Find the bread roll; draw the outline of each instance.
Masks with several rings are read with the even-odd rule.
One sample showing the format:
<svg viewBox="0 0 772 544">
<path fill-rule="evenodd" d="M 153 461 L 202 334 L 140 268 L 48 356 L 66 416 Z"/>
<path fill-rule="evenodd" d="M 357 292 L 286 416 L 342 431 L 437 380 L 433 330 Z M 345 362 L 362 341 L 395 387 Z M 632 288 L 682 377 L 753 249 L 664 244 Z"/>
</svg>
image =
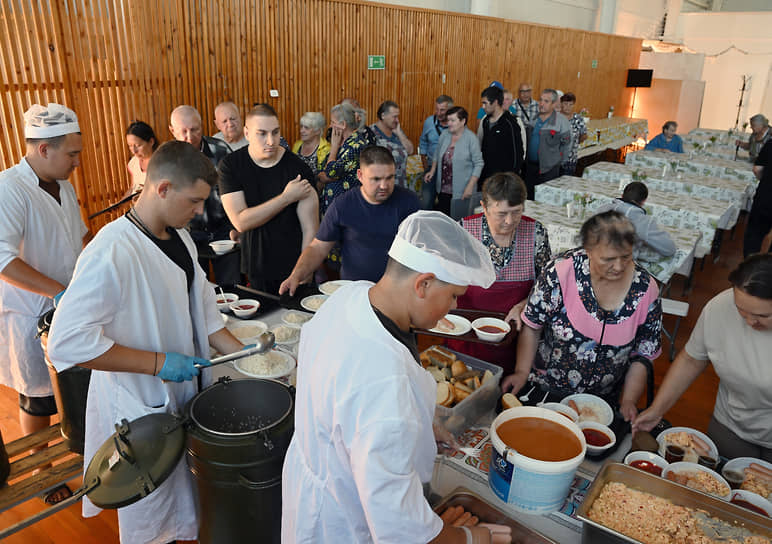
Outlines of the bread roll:
<svg viewBox="0 0 772 544">
<path fill-rule="evenodd" d="M 492 372 L 488 370 L 486 370 L 483 375 L 482 380 L 481 380 L 483 385 L 489 381 L 494 379 L 494 376 Z"/>
<path fill-rule="evenodd" d="M 504 409 L 508 409 L 522 406 L 522 403 L 511 393 L 507 393 L 502 396 L 501 402 L 502 400 L 502 406 Z"/>
<path fill-rule="evenodd" d="M 455 387 L 455 394 L 454 398 L 456 403 L 460 402 L 469 396 L 470 392 L 466 390 L 467 388 L 461 384 L 457 384 L 457 387 Z M 462 385 L 465 388 L 461 388 Z"/>
<path fill-rule="evenodd" d="M 457 360 L 452 363 L 451 369 L 453 377 L 456 377 L 468 371 L 467 367 L 461 360 Z"/>
<path fill-rule="evenodd" d="M 444 382 L 438 382 L 437 387 L 437 396 L 436 403 L 441 405 L 446 406 L 449 401 L 452 400 L 452 393 L 450 387 L 451 387 L 449 383 L 442 381 Z"/>
<path fill-rule="evenodd" d="M 452 360 L 456 360 L 456 355 L 452 352 L 446 348 L 442 346 L 434 345 L 431 349 L 439 353 Z"/>
</svg>

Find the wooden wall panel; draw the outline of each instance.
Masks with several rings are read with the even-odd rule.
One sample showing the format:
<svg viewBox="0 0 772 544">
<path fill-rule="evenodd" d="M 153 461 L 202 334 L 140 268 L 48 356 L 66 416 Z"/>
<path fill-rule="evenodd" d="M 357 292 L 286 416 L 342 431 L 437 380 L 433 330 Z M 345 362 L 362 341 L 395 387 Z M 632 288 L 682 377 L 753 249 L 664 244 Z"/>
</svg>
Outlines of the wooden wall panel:
<svg viewBox="0 0 772 544">
<path fill-rule="evenodd" d="M 369 112 L 368 121 L 374 123 L 376 107 L 387 98 L 400 103 L 402 128 L 417 145 L 423 119 L 432 113 L 435 96 L 448 93 L 475 118 L 481 90 L 495 78 L 515 92 L 520 82 L 529 82 L 536 91 L 548 86 L 577 93 L 579 106 L 588 107 L 595 116 L 603 116 L 612 104 L 619 112 L 628 111 L 632 93 L 624 87 L 627 69 L 638 65 L 640 40 L 462 14 L 343 0 L 10 0 L 0 2 L 0 101 L 0 167 L 10 167 L 23 155 L 22 113 L 34 102 L 59 101 L 78 111 L 84 136 L 82 167 L 72 176 L 86 216 L 119 199 L 129 184 L 125 166 L 129 158 L 122 134 L 130 121 L 140 119 L 152 124 L 160 140 L 169 140 L 168 117 L 173 107 L 185 103 L 196 106 L 203 116 L 205 133 L 214 134 L 213 111 L 217 103 L 230 98 L 245 112 L 256 102 L 268 102 L 278 110 L 284 136 L 291 142 L 298 137 L 298 118 L 306 111 L 322 111 L 328 118 L 330 108 L 346 96 L 356 97 Z M 387 70 L 367 71 L 367 54 L 384 54 Z M 115 215 L 94 220 L 91 227 L 98 229 Z M 279 90 L 279 98 L 269 98 L 269 89 Z"/>
</svg>

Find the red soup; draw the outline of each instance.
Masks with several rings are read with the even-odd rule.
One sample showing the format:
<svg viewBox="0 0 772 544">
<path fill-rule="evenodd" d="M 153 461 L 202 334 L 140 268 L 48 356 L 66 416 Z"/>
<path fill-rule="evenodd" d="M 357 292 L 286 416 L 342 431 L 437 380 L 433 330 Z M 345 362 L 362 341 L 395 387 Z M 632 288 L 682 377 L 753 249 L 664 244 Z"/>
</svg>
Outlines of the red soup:
<svg viewBox="0 0 772 544">
<path fill-rule="evenodd" d="M 631 461 L 630 466 L 649 472 L 658 476 L 661 476 L 663 469 L 659 466 L 649 461 L 643 460 L 636 460 L 632 462 Z"/>
<path fill-rule="evenodd" d="M 606 434 L 600 431 L 595 429 L 591 429 L 587 428 L 582 430 L 586 441 L 588 445 L 599 447 L 605 446 L 609 444 L 612 440 Z"/>
<path fill-rule="evenodd" d="M 236 307 L 240 310 L 250 310 L 254 309 L 254 306 L 252 305 L 240 305 Z"/>
<path fill-rule="evenodd" d="M 496 334 L 506 332 L 504 329 L 495 326 L 489 325 L 485 325 L 477 328 L 481 331 L 487 333 Z"/>
</svg>

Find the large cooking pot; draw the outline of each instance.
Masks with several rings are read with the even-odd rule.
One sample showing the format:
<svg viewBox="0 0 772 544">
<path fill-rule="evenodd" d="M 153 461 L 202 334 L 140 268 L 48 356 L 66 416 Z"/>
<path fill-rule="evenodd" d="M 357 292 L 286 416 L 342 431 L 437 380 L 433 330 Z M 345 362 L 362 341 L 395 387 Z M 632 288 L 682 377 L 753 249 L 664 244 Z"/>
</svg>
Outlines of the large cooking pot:
<svg viewBox="0 0 772 544">
<path fill-rule="evenodd" d="M 84 451 L 86 403 L 91 374 L 91 370 L 83 367 L 77 366 L 58 372 L 46 355 L 45 359 L 52 385 L 56 405 L 60 420 L 60 431 L 65 443 L 70 450 L 82 455 Z M 51 309 L 39 318 L 37 328 L 38 336 L 48 334 L 55 309 Z"/>
<path fill-rule="evenodd" d="M 294 429 L 294 391 L 278 381 L 258 379 L 247 379 L 232 381 L 220 381 L 195 396 L 189 403 L 187 412 L 190 419 L 187 436 L 186 454 L 189 467 L 197 483 L 199 503 L 199 540 L 202 544 L 249 542 L 279 543 L 281 524 L 281 482 L 283 461 Z"/>
</svg>

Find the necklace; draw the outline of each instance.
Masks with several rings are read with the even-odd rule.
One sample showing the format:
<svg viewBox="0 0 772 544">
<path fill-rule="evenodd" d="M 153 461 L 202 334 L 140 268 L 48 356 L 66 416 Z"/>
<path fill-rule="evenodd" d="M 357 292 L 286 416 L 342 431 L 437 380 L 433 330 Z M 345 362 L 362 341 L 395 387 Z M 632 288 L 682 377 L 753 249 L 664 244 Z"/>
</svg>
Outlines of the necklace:
<svg viewBox="0 0 772 544">
<path fill-rule="evenodd" d="M 149 236 L 152 240 L 160 240 L 151 230 L 141 219 L 136 211 L 135 207 L 132 206 L 125 216 L 145 234 Z"/>
</svg>

